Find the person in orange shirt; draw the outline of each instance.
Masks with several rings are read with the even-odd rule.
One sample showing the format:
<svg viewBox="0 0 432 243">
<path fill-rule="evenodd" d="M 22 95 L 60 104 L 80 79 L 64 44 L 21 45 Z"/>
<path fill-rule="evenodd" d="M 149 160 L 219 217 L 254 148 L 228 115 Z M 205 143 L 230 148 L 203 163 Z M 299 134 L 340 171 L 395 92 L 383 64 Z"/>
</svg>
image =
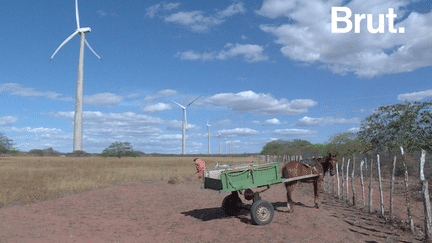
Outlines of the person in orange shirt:
<svg viewBox="0 0 432 243">
<path fill-rule="evenodd" d="M 205 168 L 206 170 L 206 165 L 204 161 L 198 158 L 196 158 L 195 160 L 194 158 L 195 165 L 199 178 L 202 178 Z"/>
</svg>

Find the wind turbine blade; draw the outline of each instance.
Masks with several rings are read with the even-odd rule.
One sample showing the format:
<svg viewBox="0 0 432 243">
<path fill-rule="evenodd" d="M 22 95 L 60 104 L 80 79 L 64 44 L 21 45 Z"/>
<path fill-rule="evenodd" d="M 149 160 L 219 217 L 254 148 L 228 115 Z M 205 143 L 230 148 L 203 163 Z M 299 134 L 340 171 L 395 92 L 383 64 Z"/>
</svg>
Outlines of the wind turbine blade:
<svg viewBox="0 0 432 243">
<path fill-rule="evenodd" d="M 172 101 L 178 105 L 183 109 L 187 108 L 185 107 L 173 100 Z"/>
<path fill-rule="evenodd" d="M 78 34 L 78 30 L 76 31 L 71 35 L 63 41 L 63 42 L 56 50 L 52 56 L 51 55 L 50 62 L 51 62 L 54 57 L 59 50 L 70 40 L 77 34 Z"/>
<path fill-rule="evenodd" d="M 91 47 L 87 41 L 86 39 L 85 42 L 86 44 L 92 52 L 101 60 L 103 61 L 103 60 Z"/>
<path fill-rule="evenodd" d="M 79 1 L 75 0 L 76 10 L 76 15 L 77 29 L 80 29 L 79 20 L 78 6 L 78 2 Z"/>
<path fill-rule="evenodd" d="M 201 97 L 200 95 L 199 97 L 194 100 L 187 105 L 186 107 L 190 106 L 191 104 Z"/>
</svg>

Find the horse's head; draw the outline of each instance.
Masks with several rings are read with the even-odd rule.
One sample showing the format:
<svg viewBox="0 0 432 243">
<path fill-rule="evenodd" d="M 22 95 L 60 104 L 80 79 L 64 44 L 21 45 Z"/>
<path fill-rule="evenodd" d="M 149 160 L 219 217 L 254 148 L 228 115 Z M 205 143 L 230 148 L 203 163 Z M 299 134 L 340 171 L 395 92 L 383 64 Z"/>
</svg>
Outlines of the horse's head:
<svg viewBox="0 0 432 243">
<path fill-rule="evenodd" d="M 337 160 L 337 154 L 333 155 L 332 156 L 330 152 L 329 154 L 326 159 L 326 160 L 328 164 L 328 169 L 330 173 L 331 176 L 334 176 L 336 168 Z"/>
</svg>

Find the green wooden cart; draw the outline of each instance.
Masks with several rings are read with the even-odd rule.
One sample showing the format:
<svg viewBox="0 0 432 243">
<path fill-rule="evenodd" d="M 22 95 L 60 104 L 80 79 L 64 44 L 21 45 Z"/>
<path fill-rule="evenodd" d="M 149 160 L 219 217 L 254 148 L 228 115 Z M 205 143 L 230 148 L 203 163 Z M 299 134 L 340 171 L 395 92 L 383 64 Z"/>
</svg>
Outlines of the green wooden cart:
<svg viewBox="0 0 432 243">
<path fill-rule="evenodd" d="M 224 169 L 207 169 L 204 173 L 203 179 L 204 185 L 201 189 L 207 189 L 216 190 L 222 193 L 231 192 L 231 194 L 225 197 L 222 203 L 222 208 L 225 213 L 230 216 L 237 215 L 245 206 L 239 196 L 239 192 L 248 201 L 253 200 L 253 203 L 250 208 L 252 221 L 258 225 L 264 225 L 269 223 L 272 221 L 274 214 L 274 209 L 271 203 L 261 198 L 259 194 L 269 189 L 271 185 L 310 178 L 320 176 L 316 174 L 286 179 L 281 178 L 280 168 L 279 163 L 258 164 L 253 162 L 251 163 L 231 166 Z M 263 187 L 268 187 L 259 192 L 251 190 L 253 188 L 261 188 Z"/>
</svg>

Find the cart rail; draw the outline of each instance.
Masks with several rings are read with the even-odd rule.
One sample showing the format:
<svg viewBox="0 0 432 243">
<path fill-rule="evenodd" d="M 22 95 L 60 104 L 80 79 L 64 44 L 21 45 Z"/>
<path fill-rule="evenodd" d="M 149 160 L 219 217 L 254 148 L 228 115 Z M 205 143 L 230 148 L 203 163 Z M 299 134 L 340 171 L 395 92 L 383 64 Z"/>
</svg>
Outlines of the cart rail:
<svg viewBox="0 0 432 243">
<path fill-rule="evenodd" d="M 221 193 L 231 192 L 244 190 L 252 188 L 264 187 L 265 186 L 269 187 L 271 185 L 306 179 L 320 176 L 318 174 L 314 174 L 292 178 L 281 178 L 280 167 L 278 163 L 263 164 L 259 165 L 255 163 L 251 163 L 249 164 L 243 164 L 240 166 L 233 166 L 229 168 L 216 170 L 215 169 L 211 169 L 204 173 L 204 185 L 201 189 L 210 189 L 219 191 Z"/>
</svg>

